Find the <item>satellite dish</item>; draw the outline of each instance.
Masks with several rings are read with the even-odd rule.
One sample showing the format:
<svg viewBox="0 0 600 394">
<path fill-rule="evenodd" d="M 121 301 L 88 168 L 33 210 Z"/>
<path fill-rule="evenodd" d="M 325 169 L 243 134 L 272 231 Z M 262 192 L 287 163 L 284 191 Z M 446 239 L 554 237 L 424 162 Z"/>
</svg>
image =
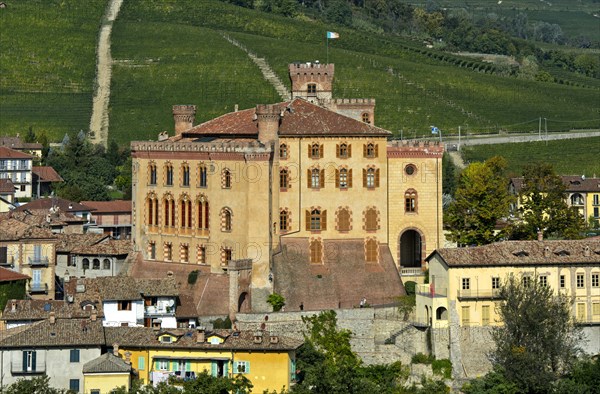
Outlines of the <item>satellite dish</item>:
<svg viewBox="0 0 600 394">
<path fill-rule="evenodd" d="M 174 307 L 175 301 L 174 299 L 170 299 L 168 302 L 168 306 L 172 307 L 173 305 Z"/>
</svg>

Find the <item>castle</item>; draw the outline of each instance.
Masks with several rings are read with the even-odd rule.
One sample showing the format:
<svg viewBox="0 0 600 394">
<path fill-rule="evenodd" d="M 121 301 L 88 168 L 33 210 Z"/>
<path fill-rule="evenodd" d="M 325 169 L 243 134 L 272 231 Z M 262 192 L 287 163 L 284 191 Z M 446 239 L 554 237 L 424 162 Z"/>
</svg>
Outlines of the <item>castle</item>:
<svg viewBox="0 0 600 394">
<path fill-rule="evenodd" d="M 235 311 L 269 311 L 266 297 L 274 291 L 285 296 L 288 310 L 352 307 L 365 297 L 369 304 L 385 304 L 404 293 L 402 274 L 419 275 L 430 252 L 443 245 L 442 222 L 442 147 L 436 143 L 392 141 L 390 132 L 375 126 L 375 99 L 332 99 L 334 64 L 297 63 L 288 65 L 292 88 L 292 100 L 233 112 L 194 126 L 195 105 L 174 105 L 175 136 L 161 134 L 156 142 L 137 141 L 131 143 L 133 163 L 133 240 L 135 250 L 140 251 L 145 261 L 163 261 L 208 266 L 213 274 L 230 274 L 229 305 Z"/>
</svg>

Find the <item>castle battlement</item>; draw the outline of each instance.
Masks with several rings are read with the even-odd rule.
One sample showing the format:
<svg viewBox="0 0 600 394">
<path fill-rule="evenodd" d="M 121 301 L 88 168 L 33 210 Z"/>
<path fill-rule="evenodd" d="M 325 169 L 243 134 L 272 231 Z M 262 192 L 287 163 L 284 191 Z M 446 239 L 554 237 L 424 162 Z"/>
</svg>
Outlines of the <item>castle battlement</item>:
<svg viewBox="0 0 600 394">
<path fill-rule="evenodd" d="M 326 64 L 307 62 L 305 63 L 293 63 L 289 65 L 289 69 L 290 75 L 293 73 L 300 73 L 300 72 L 304 73 L 308 71 L 329 74 L 334 74 L 334 64 Z"/>
<path fill-rule="evenodd" d="M 364 105 L 370 105 L 374 106 L 376 104 L 376 100 L 371 98 L 342 98 L 338 99 L 334 99 L 325 101 L 325 103 L 329 103 L 337 105 L 345 105 L 349 104 Z"/>
<path fill-rule="evenodd" d="M 442 157 L 445 150 L 445 146 L 437 141 L 418 141 L 396 140 L 388 141 L 387 150 L 388 158 L 422 157 Z"/>
<path fill-rule="evenodd" d="M 261 145 L 258 141 L 246 142 L 204 142 L 200 143 L 191 141 L 187 142 L 161 141 L 163 142 L 147 141 L 132 141 L 131 146 L 132 152 L 138 152 L 142 151 L 147 152 L 155 151 L 172 152 L 191 152 L 214 153 L 229 153 L 260 154 L 269 153 L 272 151 L 270 146 Z"/>
</svg>

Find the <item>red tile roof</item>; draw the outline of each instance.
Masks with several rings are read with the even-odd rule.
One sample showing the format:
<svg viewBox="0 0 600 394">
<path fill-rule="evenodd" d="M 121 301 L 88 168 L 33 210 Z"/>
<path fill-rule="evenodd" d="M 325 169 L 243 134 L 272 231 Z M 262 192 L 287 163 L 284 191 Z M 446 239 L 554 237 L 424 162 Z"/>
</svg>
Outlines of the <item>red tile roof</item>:
<svg viewBox="0 0 600 394">
<path fill-rule="evenodd" d="M 26 143 L 22 141 L 19 137 L 0 137 L 0 146 L 8 147 L 12 149 L 19 150 L 43 150 L 43 145 L 39 143 Z"/>
<path fill-rule="evenodd" d="M 109 213 L 132 213 L 132 204 L 131 200 L 115 200 L 113 201 L 81 201 L 81 205 L 82 204 L 89 207 L 95 209 L 94 214 Z"/>
<path fill-rule="evenodd" d="M 30 279 L 30 277 L 26 275 L 17 272 L 1 267 L 0 268 L 0 282 L 6 282 L 20 280 L 25 280 Z"/>
<path fill-rule="evenodd" d="M 0 193 L 4 193 L 4 194 L 8 193 L 13 194 L 15 193 L 15 187 L 11 179 L 4 178 L 6 179 L 0 179 Z"/>
<path fill-rule="evenodd" d="M 85 205 L 57 197 L 52 197 L 50 198 L 43 198 L 36 200 L 30 202 L 17 208 L 15 211 L 19 211 L 37 209 L 45 209 L 47 210 L 53 207 L 58 207 L 61 211 L 66 212 L 78 212 L 93 211 L 94 209 Z"/>
<path fill-rule="evenodd" d="M 32 173 L 38 177 L 40 182 L 62 182 L 65 180 L 50 166 L 34 166 L 32 169 Z"/>
<path fill-rule="evenodd" d="M 377 136 L 388 137 L 391 132 L 340 114 L 298 98 L 291 101 L 275 104 L 283 114 L 279 127 L 279 136 Z M 255 118 L 256 108 L 229 113 L 191 128 L 182 134 L 183 138 L 188 137 L 211 135 L 252 136 L 258 135 L 257 122 Z"/>
<path fill-rule="evenodd" d="M 32 159 L 33 157 L 34 156 L 19 151 L 2 146 L 0 146 L 0 158 L 5 159 Z"/>
<path fill-rule="evenodd" d="M 587 178 L 580 176 L 561 176 L 562 181 L 566 188 L 566 192 L 600 192 L 600 178 Z M 517 194 L 522 189 L 524 181 L 524 177 L 519 177 L 515 178 L 511 178 L 511 182 L 513 185 Z"/>
</svg>

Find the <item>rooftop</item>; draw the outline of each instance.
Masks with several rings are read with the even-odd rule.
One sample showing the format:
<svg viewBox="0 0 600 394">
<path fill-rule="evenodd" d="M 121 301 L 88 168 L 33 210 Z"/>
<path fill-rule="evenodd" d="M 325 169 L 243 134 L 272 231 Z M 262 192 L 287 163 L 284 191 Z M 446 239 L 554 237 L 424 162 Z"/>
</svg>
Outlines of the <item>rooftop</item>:
<svg viewBox="0 0 600 394">
<path fill-rule="evenodd" d="M 78 212 L 86 212 L 93 211 L 93 209 L 85 205 L 57 197 L 53 197 L 49 198 L 43 198 L 32 201 L 16 209 L 16 210 L 35 209 L 43 209 L 47 210 L 58 207 L 60 211 L 65 212 L 73 213 Z"/>
<path fill-rule="evenodd" d="M 24 142 L 17 136 L 15 137 L 0 137 L 0 146 L 2 146 L 17 150 L 43 150 L 43 145 L 39 143 L 28 143 Z"/>
<path fill-rule="evenodd" d="M 131 372 L 132 366 L 120 358 L 116 356 L 112 353 L 105 353 L 98 357 L 84 364 L 82 369 L 83 373 L 115 373 L 122 372 L 126 373 Z"/>
<path fill-rule="evenodd" d="M 26 280 L 31 279 L 29 276 L 1 267 L 0 268 L 0 282 L 7 282 L 19 280 Z"/>
<path fill-rule="evenodd" d="M 58 319 L 86 318 L 91 316 L 93 310 L 86 310 L 78 303 L 71 303 L 61 300 L 9 300 L 6 305 L 2 316 L 2 320 L 9 321 L 31 321 L 48 319 L 52 311 L 56 317 Z M 15 306 L 14 311 L 12 305 L 14 301 Z"/>
<path fill-rule="evenodd" d="M 58 347 L 101 346 L 105 344 L 104 332 L 101 320 L 92 321 L 89 319 L 56 319 L 53 324 L 50 319 L 45 319 L 31 324 L 13 335 L 11 329 L 0 331 L 0 347 L 7 348 L 38 347 Z"/>
<path fill-rule="evenodd" d="M 94 214 L 111 213 L 132 213 L 132 204 L 131 200 L 115 200 L 113 201 L 81 201 L 81 204 L 94 209 Z"/>
<path fill-rule="evenodd" d="M 28 159 L 32 160 L 33 156 L 22 152 L 18 150 L 12 149 L 5 146 L 0 146 L 0 159 Z"/>
<path fill-rule="evenodd" d="M 33 166 L 32 169 L 32 173 L 37 176 L 40 182 L 63 182 L 64 180 L 56 171 L 53 167 L 49 166 Z"/>
</svg>

